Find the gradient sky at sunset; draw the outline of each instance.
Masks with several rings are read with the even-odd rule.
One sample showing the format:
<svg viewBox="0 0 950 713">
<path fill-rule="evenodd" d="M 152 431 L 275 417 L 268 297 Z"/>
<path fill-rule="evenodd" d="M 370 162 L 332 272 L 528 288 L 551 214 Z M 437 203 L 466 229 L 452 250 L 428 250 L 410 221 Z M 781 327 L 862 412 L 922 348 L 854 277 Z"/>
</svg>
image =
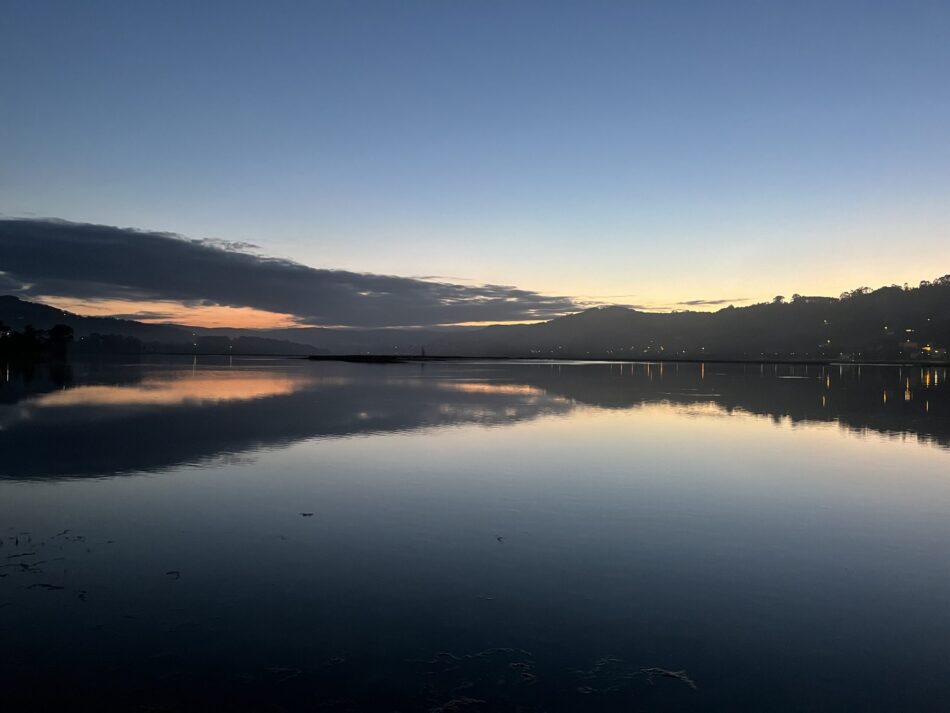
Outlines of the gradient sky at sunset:
<svg viewBox="0 0 950 713">
<path fill-rule="evenodd" d="M 319 2 L 7 2 L 0 28 L 0 213 L 15 217 L 45 217 L 255 243 L 260 254 L 284 257 L 314 267 L 437 279 L 460 284 L 512 285 L 543 294 L 667 309 L 714 308 L 717 302 L 761 301 L 778 293 L 833 294 L 853 287 L 920 281 L 950 272 L 950 3 L 945 2 Z M 154 310 L 180 318 L 175 302 Z"/>
</svg>

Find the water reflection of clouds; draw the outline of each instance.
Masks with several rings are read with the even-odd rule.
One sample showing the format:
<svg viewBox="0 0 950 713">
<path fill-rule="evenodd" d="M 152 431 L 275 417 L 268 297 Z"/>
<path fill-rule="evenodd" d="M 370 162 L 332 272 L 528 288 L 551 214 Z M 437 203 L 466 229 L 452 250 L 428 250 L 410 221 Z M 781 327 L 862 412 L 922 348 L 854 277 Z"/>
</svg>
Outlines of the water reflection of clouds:
<svg viewBox="0 0 950 713">
<path fill-rule="evenodd" d="M 38 373 L 0 384 L 0 477 L 26 478 L 77 475 L 91 476 L 164 469 L 182 463 L 282 446 L 312 438 L 338 438 L 457 426 L 502 427 L 550 416 L 571 416 L 580 431 L 599 412 L 648 409 L 651 421 L 666 422 L 673 432 L 697 418 L 734 419 L 732 427 L 739 430 L 749 415 L 793 428 L 835 424 L 849 434 L 902 434 L 950 447 L 950 390 L 941 370 L 860 369 L 764 368 L 757 365 L 717 365 L 716 372 L 689 363 L 661 369 L 655 365 L 458 363 L 383 366 L 285 361 L 264 363 L 204 364 L 141 364 L 115 368 L 76 367 L 73 376 Z M 896 397 L 882 400 L 882 391 L 892 390 Z M 806 379 L 784 379 L 789 376 L 810 376 Z"/>
<path fill-rule="evenodd" d="M 230 401 L 249 400 L 286 395 L 317 385 L 317 380 L 308 375 L 289 372 L 242 372 L 216 370 L 182 374 L 169 373 L 147 376 L 137 384 L 109 385 L 83 385 L 39 395 L 29 400 L 31 405 L 47 408 L 85 406 L 90 407 L 115 406 L 169 406 L 189 404 L 212 404 Z M 333 385 L 344 385 L 346 381 L 336 381 Z"/>
<path fill-rule="evenodd" d="M 380 369 L 372 366 L 281 361 L 269 366 L 237 361 L 233 367 L 185 362 L 102 367 L 82 364 L 69 375 L 54 379 L 41 369 L 30 375 L 23 374 L 0 397 L 0 450 L 7 455 L 0 464 L 0 477 L 25 479 L 109 475 L 166 469 L 182 463 L 211 463 L 237 454 L 282 447 L 310 438 L 340 438 L 462 425 L 499 426 L 572 409 L 572 404 L 562 396 L 548 394 L 544 388 L 501 380 L 494 383 L 458 380 L 459 369 L 431 369 L 421 378 L 406 367 Z M 58 443 L 56 450 L 43 447 L 46 443 Z"/>
<path fill-rule="evenodd" d="M 530 385 L 505 383 L 492 383 L 480 381 L 462 382 L 450 382 L 439 383 L 439 388 L 443 390 L 475 394 L 497 394 L 520 395 L 540 396 L 545 394 L 544 390 Z"/>
</svg>

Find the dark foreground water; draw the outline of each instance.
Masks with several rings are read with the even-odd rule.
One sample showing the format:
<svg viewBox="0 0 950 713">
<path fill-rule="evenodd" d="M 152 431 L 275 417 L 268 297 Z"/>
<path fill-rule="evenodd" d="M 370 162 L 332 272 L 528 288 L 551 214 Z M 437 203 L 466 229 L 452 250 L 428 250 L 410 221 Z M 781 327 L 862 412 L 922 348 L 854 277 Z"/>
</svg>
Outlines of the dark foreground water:
<svg viewBox="0 0 950 713">
<path fill-rule="evenodd" d="M 90 365 L 0 374 L 0 688 L 3 710 L 496 711 L 945 711 L 950 709 L 950 392 L 946 369 L 694 365 L 490 363 L 363 365 L 205 358 L 196 362 Z"/>
</svg>

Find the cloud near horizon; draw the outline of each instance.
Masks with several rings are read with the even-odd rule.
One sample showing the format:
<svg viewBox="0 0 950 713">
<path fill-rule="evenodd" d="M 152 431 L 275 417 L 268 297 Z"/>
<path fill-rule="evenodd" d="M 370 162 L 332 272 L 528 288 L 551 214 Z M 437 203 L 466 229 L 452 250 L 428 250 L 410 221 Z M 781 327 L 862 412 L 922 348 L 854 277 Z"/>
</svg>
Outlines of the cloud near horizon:
<svg viewBox="0 0 950 713">
<path fill-rule="evenodd" d="M 687 306 L 715 306 L 734 303 L 745 302 L 749 301 L 749 298 L 725 298 L 721 299 L 696 299 L 677 302 L 676 305 Z"/>
<path fill-rule="evenodd" d="M 303 325 L 336 325 L 360 327 L 421 326 L 470 322 L 540 321 L 582 309 L 573 299 L 563 296 L 549 296 L 508 286 L 492 285 L 464 285 L 402 277 L 313 268 L 293 261 L 248 253 L 254 244 L 217 240 L 190 239 L 175 234 L 49 219 L 0 219 L 0 291 L 27 297 L 51 296 L 81 300 L 158 302 L 173 301 L 189 306 L 216 306 L 246 308 L 293 316 Z"/>
</svg>

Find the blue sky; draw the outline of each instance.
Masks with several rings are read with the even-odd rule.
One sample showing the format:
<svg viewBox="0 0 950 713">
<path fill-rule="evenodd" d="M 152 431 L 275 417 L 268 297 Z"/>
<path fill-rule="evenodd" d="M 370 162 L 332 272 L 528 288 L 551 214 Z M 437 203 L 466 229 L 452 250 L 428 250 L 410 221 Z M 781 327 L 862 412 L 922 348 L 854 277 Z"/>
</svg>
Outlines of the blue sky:
<svg viewBox="0 0 950 713">
<path fill-rule="evenodd" d="M 950 2 L 511 2 L 179 3 L 6 1 L 0 31 L 0 211 L 9 216 L 40 216 L 254 242 L 264 251 L 318 267 L 513 285 L 550 294 L 665 307 L 696 299 L 766 299 L 775 293 L 836 293 L 851 287 L 927 279 L 950 271 Z"/>
</svg>

